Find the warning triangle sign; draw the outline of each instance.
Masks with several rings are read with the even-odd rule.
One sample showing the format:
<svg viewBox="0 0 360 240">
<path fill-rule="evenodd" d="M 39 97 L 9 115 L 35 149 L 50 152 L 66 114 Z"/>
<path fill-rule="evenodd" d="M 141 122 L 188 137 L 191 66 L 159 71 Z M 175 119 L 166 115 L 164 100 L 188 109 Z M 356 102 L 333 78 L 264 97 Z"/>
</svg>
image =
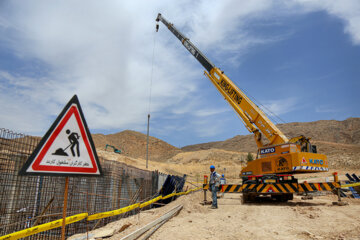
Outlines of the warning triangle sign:
<svg viewBox="0 0 360 240">
<path fill-rule="evenodd" d="M 19 172 L 19 175 L 50 175 L 73 176 L 79 175 L 86 176 L 94 175 L 98 176 L 102 175 L 102 171 L 91 135 L 88 128 L 78 99 L 76 95 L 74 95 L 57 118 Z"/>
<path fill-rule="evenodd" d="M 270 186 L 267 191 L 268 193 L 272 193 L 275 192 L 273 188 Z"/>
</svg>

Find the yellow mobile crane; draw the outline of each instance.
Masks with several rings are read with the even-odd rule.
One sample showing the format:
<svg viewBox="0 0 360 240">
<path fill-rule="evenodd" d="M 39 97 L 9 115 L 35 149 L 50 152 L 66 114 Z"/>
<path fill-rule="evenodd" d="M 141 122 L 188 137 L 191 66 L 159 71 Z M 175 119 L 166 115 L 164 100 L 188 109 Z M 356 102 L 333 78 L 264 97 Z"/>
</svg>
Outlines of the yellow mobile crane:
<svg viewBox="0 0 360 240">
<path fill-rule="evenodd" d="M 253 161 L 249 162 L 241 171 L 241 176 L 244 184 L 255 184 L 274 183 L 282 183 L 287 184 L 292 188 L 293 184 L 297 184 L 297 179 L 291 174 L 304 173 L 310 173 L 328 171 L 328 164 L 326 156 L 322 154 L 318 154 L 315 146 L 310 143 L 309 138 L 302 136 L 297 137 L 289 140 L 268 118 L 259 107 L 252 102 L 235 84 L 198 49 L 195 45 L 170 23 L 159 13 L 156 19 L 157 22 L 161 21 L 180 41 L 184 46 L 200 63 L 206 70 L 204 73 L 240 117 L 248 130 L 253 134 L 258 147 L 257 158 Z M 273 197 L 285 201 L 293 198 L 292 193 L 299 189 L 286 189 L 279 191 L 275 189 L 270 189 L 267 193 Z M 264 192 L 259 189 L 254 191 L 247 191 L 247 189 L 239 188 L 243 193 L 246 198 L 254 197 Z M 263 142 L 264 136 L 268 143 Z M 157 23 L 156 30 L 157 32 L 159 27 Z"/>
</svg>

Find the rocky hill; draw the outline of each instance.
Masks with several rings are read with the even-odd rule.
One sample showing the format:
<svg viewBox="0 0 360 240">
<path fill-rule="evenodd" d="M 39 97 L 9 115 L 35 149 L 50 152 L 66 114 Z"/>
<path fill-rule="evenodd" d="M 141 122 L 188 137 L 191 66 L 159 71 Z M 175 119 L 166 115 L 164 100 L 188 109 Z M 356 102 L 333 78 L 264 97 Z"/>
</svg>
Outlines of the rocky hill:
<svg viewBox="0 0 360 240">
<path fill-rule="evenodd" d="M 282 124 L 278 124 L 277 127 L 289 138 L 295 137 L 301 135 L 311 137 L 313 141 L 329 142 L 346 144 L 359 145 L 360 143 L 360 118 L 350 118 L 343 121 L 329 120 L 322 120 L 314 122 L 310 122 L 300 123 L 298 122 Z M 184 151 L 188 151 L 201 150 L 213 148 L 225 149 L 226 150 L 244 152 L 256 152 L 257 147 L 252 135 L 238 135 L 234 137 L 223 141 L 212 142 L 193 145 L 186 146 L 181 149 Z"/>
<path fill-rule="evenodd" d="M 360 118 L 350 118 L 343 121 L 327 120 L 323 120 L 314 122 L 278 124 L 278 127 L 290 138 L 301 135 L 304 135 L 312 138 L 312 143 L 317 145 L 318 151 L 327 155 L 331 167 L 360 167 Z M 157 138 L 153 137 L 149 137 L 149 152 L 151 161 L 166 162 L 178 162 L 178 157 L 183 153 L 188 153 L 187 158 L 194 162 L 200 158 L 195 156 L 199 150 L 205 157 L 200 161 L 216 160 L 213 153 L 205 154 L 204 150 L 218 149 L 227 151 L 232 153 L 227 154 L 223 154 L 223 161 L 234 160 L 234 154 L 239 153 L 235 158 L 243 158 L 243 154 L 249 152 L 256 153 L 257 149 L 253 136 L 249 135 L 238 135 L 224 141 L 212 142 L 186 146 L 181 149 L 175 147 Z M 110 144 L 123 151 L 122 155 L 134 158 L 146 159 L 146 135 L 135 131 L 127 130 L 119 133 L 106 135 L 100 134 L 94 134 L 93 137 L 96 147 L 104 150 L 106 144 Z M 195 155 L 190 158 L 189 154 Z M 231 156 L 228 160 L 227 156 Z"/>
<path fill-rule="evenodd" d="M 323 120 L 312 122 L 299 123 L 297 122 L 277 125 L 282 132 L 289 138 L 295 137 L 300 135 L 304 135 L 312 138 L 312 143 L 317 145 L 318 151 L 327 155 L 331 166 L 348 167 L 360 165 L 360 118 L 349 118 L 343 121 L 329 120 Z M 234 137 L 223 141 L 205 143 L 186 146 L 181 149 L 184 151 L 193 151 L 204 150 L 213 148 L 222 149 L 230 151 L 243 152 L 256 152 L 257 148 L 252 135 L 238 135 Z"/>
<path fill-rule="evenodd" d="M 296 123 L 281 124 L 277 126 L 290 138 L 295 137 L 301 134 L 312 138 L 317 141 L 324 141 L 336 143 L 351 144 L 360 144 L 360 118 L 349 118 L 343 121 L 329 120 L 322 120 L 314 122 Z"/>
<path fill-rule="evenodd" d="M 141 158 L 146 159 L 146 135 L 139 132 L 128 130 L 127 130 L 114 134 L 105 135 L 101 134 L 94 134 L 92 135 L 96 148 L 105 149 L 106 144 L 111 145 L 121 150 L 123 155 L 128 156 L 134 158 Z M 164 161 L 170 158 L 180 152 L 181 150 L 157 138 L 149 136 L 149 155 L 152 160 L 159 161 Z M 110 152 L 112 149 L 109 149 Z"/>
</svg>

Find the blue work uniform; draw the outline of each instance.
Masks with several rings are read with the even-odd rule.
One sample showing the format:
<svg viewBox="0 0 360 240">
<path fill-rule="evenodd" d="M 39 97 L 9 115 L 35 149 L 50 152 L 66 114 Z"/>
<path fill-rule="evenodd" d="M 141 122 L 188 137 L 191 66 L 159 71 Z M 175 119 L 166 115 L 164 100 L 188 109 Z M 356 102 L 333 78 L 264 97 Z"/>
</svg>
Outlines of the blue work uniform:
<svg viewBox="0 0 360 240">
<path fill-rule="evenodd" d="M 210 180 L 209 184 L 210 190 L 212 193 L 212 206 L 217 208 L 218 207 L 217 202 L 217 192 L 220 185 L 220 175 L 215 171 L 210 174 Z"/>
</svg>

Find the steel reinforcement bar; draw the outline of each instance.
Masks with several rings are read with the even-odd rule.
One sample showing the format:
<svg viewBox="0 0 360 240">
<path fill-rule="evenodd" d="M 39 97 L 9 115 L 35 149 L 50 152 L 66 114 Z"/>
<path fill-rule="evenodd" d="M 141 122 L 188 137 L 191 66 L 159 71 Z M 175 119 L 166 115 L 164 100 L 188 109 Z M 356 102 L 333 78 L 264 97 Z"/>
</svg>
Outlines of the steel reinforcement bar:
<svg viewBox="0 0 360 240">
<path fill-rule="evenodd" d="M 159 196 L 148 201 L 143 203 L 138 203 L 119 209 L 111 211 L 94 214 L 89 216 L 88 213 L 83 213 L 72 216 L 66 218 L 66 225 L 82 220 L 86 218 L 87 221 L 91 221 L 118 215 L 131 211 L 138 208 L 143 208 L 156 202 L 162 199 L 166 199 L 173 196 L 177 196 L 186 195 L 192 192 L 202 189 L 202 186 L 197 188 L 191 189 L 185 192 L 172 193 L 166 196 Z M 54 221 L 33 227 L 29 228 L 16 232 L 2 236 L 0 236 L 0 240 L 13 240 L 22 238 L 26 237 L 42 232 L 52 229 L 62 227 L 62 219 Z"/>
</svg>

